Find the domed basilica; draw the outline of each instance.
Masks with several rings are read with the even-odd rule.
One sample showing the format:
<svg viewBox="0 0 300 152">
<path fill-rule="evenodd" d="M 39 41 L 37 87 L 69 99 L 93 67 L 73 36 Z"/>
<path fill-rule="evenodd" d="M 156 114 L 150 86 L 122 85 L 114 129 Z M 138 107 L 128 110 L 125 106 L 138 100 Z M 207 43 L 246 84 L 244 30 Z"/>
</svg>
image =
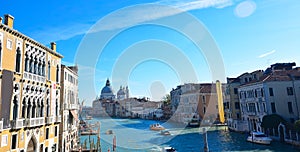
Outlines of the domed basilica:
<svg viewBox="0 0 300 152">
<path fill-rule="evenodd" d="M 102 89 L 101 92 L 100 99 L 115 100 L 115 96 L 112 87 L 111 89 L 111 85 L 109 79 L 107 79 L 106 84 Z M 129 98 L 129 91 L 128 86 L 124 87 L 120 86 L 120 88 L 118 92 L 117 93 L 117 99 L 120 100 L 126 99 Z"/>
</svg>

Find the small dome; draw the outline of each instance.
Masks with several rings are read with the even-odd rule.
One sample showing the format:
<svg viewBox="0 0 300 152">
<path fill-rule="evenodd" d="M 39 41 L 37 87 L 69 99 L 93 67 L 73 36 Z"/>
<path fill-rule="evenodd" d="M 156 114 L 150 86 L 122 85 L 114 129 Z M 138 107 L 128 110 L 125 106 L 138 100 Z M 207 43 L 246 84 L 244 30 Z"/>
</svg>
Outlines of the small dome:
<svg viewBox="0 0 300 152">
<path fill-rule="evenodd" d="M 125 89 L 120 89 L 117 93 L 117 95 L 125 95 L 126 94 L 124 90 Z"/>
</svg>

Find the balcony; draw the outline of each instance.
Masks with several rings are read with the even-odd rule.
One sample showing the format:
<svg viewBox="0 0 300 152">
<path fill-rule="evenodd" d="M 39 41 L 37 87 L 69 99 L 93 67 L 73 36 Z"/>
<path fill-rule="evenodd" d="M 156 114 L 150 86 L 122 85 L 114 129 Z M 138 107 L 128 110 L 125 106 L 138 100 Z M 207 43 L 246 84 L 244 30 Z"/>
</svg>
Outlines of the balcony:
<svg viewBox="0 0 300 152">
<path fill-rule="evenodd" d="M 67 110 L 78 110 L 79 109 L 79 105 L 77 104 L 64 104 L 64 109 Z"/>
<path fill-rule="evenodd" d="M 23 126 L 24 122 L 24 119 L 19 119 L 15 120 L 11 120 L 11 128 L 14 129 L 18 129 L 23 128 L 24 124 Z"/>
<path fill-rule="evenodd" d="M 0 121 L 0 133 L 3 129 L 3 121 Z"/>
<path fill-rule="evenodd" d="M 36 118 L 32 118 L 26 119 L 26 126 L 28 127 L 32 127 L 41 126 L 45 124 L 45 118 L 43 117 L 40 117 Z"/>
<path fill-rule="evenodd" d="M 24 76 L 23 74 L 24 79 L 33 81 L 38 82 L 45 83 L 45 79 L 46 81 L 45 76 L 42 76 L 27 72 L 24 72 Z"/>
<path fill-rule="evenodd" d="M 54 117 L 52 116 L 48 116 L 50 117 L 46 117 L 46 124 L 52 124 L 54 121 Z"/>
</svg>

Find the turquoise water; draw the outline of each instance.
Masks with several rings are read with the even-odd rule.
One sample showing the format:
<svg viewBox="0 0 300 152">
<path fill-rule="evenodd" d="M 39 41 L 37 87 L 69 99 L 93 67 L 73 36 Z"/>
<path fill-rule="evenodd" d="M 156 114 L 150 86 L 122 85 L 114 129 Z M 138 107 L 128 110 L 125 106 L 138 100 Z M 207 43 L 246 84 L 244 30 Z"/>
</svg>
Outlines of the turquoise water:
<svg viewBox="0 0 300 152">
<path fill-rule="evenodd" d="M 194 128 L 184 129 L 184 126 L 173 123 L 165 122 L 158 122 L 161 124 L 171 132 L 171 136 L 163 136 L 157 131 L 150 131 L 148 126 L 159 121 L 134 119 L 113 119 L 95 118 L 89 122 L 94 123 L 98 120 L 101 124 L 100 134 L 101 138 L 101 146 L 102 152 L 106 152 L 109 148 L 112 152 L 112 146 L 113 136 L 115 135 L 117 139 L 117 152 L 150 152 L 161 151 L 161 148 L 167 146 L 171 146 L 175 148 L 180 152 L 196 152 L 203 151 L 203 135 L 198 132 L 200 132 L 198 128 Z M 225 151 L 248 152 L 246 151 L 265 152 L 283 152 L 281 151 L 295 152 L 300 150 L 290 145 L 283 144 L 279 142 L 272 142 L 271 146 L 253 144 L 253 143 L 246 142 L 246 135 L 238 133 L 230 132 L 223 127 L 211 127 L 207 134 L 208 138 L 209 150 L 213 152 Z M 113 130 L 114 135 L 108 135 L 104 133 L 109 129 Z M 81 136 L 81 142 L 88 138 L 88 136 Z M 95 136 L 91 136 L 91 140 L 97 141 Z"/>
</svg>

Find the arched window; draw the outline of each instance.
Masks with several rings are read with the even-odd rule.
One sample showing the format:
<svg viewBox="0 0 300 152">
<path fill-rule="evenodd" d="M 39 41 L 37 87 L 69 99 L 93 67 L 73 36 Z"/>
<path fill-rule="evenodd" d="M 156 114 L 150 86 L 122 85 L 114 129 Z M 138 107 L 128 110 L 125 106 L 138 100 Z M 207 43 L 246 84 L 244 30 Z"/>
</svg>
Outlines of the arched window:
<svg viewBox="0 0 300 152">
<path fill-rule="evenodd" d="M 56 105 L 55 110 L 56 116 L 60 115 L 58 113 L 59 110 L 58 109 L 58 102 L 56 98 Z"/>
<path fill-rule="evenodd" d="M 26 98 L 23 98 L 22 107 L 22 116 L 20 117 L 25 118 L 26 118 L 26 107 L 27 109 L 26 104 Z"/>
<path fill-rule="evenodd" d="M 38 62 L 38 75 L 42 75 L 42 63 L 40 62 Z"/>
<path fill-rule="evenodd" d="M 48 80 L 50 80 L 51 72 L 51 68 L 50 61 L 48 61 Z"/>
<path fill-rule="evenodd" d="M 42 76 L 45 76 L 45 68 L 46 64 L 45 66 L 45 61 L 43 61 L 42 66 Z"/>
<path fill-rule="evenodd" d="M 29 61 L 30 66 L 29 64 L 30 68 L 29 66 L 29 72 L 32 73 L 33 73 L 34 68 L 34 64 L 33 57 L 32 55 Z"/>
<path fill-rule="evenodd" d="M 34 67 L 34 74 L 38 74 L 38 62 L 37 58 L 35 58 Z"/>
<path fill-rule="evenodd" d="M 57 65 L 56 70 L 56 82 L 59 83 L 59 74 L 60 72 L 59 65 Z"/>
<path fill-rule="evenodd" d="M 14 96 L 13 103 L 13 120 L 16 120 L 18 117 L 18 101 L 17 96 Z"/>
<path fill-rule="evenodd" d="M 20 72 L 21 57 L 21 52 L 19 46 L 16 51 L 16 56 L 15 69 L 16 72 Z"/>
<path fill-rule="evenodd" d="M 33 101 L 32 109 L 32 113 L 31 118 L 35 118 L 36 116 L 35 117 L 36 111 L 36 107 L 35 98 Z"/>
<path fill-rule="evenodd" d="M 46 115 L 48 118 L 50 114 L 50 110 L 49 99 L 47 99 L 46 106 L 47 106 L 46 111 Z"/>
<path fill-rule="evenodd" d="M 36 115 L 36 117 L 40 117 L 40 109 L 41 111 L 40 107 L 40 103 L 38 98 L 37 102 Z"/>
<path fill-rule="evenodd" d="M 25 71 L 28 72 L 29 63 L 29 59 L 27 53 L 25 56 Z"/>
<path fill-rule="evenodd" d="M 30 113 L 32 105 L 31 104 L 30 98 L 29 97 L 27 104 L 27 118 L 31 118 Z"/>
<path fill-rule="evenodd" d="M 41 100 L 41 104 L 40 117 L 44 117 L 44 102 L 45 101 Z"/>
</svg>

